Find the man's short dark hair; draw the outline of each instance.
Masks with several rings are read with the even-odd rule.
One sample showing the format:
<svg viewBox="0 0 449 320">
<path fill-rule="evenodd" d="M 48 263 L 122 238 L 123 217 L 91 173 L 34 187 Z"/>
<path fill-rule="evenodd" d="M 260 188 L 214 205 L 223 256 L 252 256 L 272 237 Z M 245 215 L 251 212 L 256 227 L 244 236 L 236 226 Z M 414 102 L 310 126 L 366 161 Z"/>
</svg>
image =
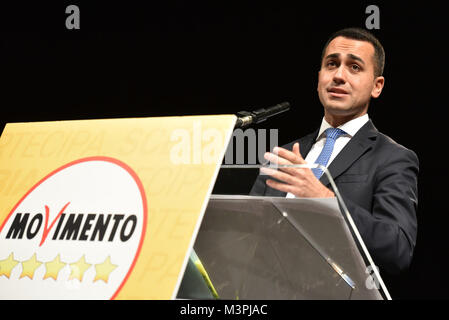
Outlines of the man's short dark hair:
<svg viewBox="0 0 449 320">
<path fill-rule="evenodd" d="M 375 77 L 380 76 L 383 74 L 384 67 L 385 63 L 385 52 L 383 47 L 379 40 L 375 36 L 369 32 L 363 29 L 359 28 L 346 28 L 333 33 L 327 41 L 324 47 L 322 52 L 321 61 L 323 60 L 325 52 L 330 42 L 334 39 L 340 36 L 346 38 L 356 40 L 364 41 L 368 42 L 372 44 L 374 48 L 374 73 Z"/>
</svg>

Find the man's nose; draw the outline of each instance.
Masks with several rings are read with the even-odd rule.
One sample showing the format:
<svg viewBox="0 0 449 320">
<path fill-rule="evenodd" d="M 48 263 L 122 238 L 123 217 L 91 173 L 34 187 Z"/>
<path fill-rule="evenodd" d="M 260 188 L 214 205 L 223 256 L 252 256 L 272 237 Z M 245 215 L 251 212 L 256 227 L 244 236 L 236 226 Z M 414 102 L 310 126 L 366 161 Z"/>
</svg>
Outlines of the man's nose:
<svg viewBox="0 0 449 320">
<path fill-rule="evenodd" d="M 340 65 L 339 68 L 336 69 L 334 74 L 333 77 L 333 81 L 338 84 L 347 82 L 346 81 L 345 78 L 344 69 L 343 65 Z"/>
</svg>

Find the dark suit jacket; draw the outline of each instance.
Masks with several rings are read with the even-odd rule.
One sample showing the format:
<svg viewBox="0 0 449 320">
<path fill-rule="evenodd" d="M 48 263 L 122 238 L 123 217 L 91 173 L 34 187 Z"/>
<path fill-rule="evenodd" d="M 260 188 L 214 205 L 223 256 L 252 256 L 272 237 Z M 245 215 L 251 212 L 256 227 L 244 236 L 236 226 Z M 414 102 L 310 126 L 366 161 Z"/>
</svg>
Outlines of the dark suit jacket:
<svg viewBox="0 0 449 320">
<path fill-rule="evenodd" d="M 376 265 L 391 274 L 396 274 L 403 270 L 407 269 L 411 261 L 417 235 L 417 222 L 416 213 L 418 196 L 417 191 L 417 180 L 419 164 L 418 159 L 415 153 L 398 144 L 390 138 L 377 130 L 369 120 L 356 134 L 330 164 L 328 168 L 355 223 Z M 260 195 L 285 197 L 286 193 L 270 188 L 264 182 L 269 176 L 259 175 L 251 191 L 251 195 Z M 305 158 L 315 141 L 318 134 L 318 130 L 313 133 L 282 147 L 291 150 L 294 142 L 299 142 L 301 155 Z M 324 174 L 319 181 L 331 189 L 327 178 Z"/>
</svg>

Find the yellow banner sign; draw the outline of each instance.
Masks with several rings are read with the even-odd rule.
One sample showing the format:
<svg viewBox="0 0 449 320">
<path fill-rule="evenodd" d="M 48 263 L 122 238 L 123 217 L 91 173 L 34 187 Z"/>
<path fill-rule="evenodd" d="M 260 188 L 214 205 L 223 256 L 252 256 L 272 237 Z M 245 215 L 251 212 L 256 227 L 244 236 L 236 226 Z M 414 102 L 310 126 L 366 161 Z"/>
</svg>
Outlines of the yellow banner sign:
<svg viewBox="0 0 449 320">
<path fill-rule="evenodd" d="M 170 299 L 175 297 L 188 256 L 189 250 L 192 246 L 235 123 L 235 115 L 67 121 L 7 124 L 0 139 L 0 299 Z"/>
</svg>

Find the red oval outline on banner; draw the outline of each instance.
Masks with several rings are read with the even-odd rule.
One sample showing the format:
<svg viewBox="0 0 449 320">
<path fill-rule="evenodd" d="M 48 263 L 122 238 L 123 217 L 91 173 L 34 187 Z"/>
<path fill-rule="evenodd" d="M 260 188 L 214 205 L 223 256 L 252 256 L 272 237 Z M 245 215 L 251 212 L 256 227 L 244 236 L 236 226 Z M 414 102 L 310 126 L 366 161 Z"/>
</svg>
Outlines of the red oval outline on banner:
<svg viewBox="0 0 449 320">
<path fill-rule="evenodd" d="M 2 231 L 4 226 L 18 206 L 20 205 L 27 196 L 41 184 L 49 178 L 59 172 L 69 167 L 83 162 L 96 161 L 103 161 L 112 163 L 117 165 L 126 170 L 132 177 L 136 183 L 139 189 L 141 195 L 143 207 L 143 222 L 141 238 L 133 261 L 124 279 L 110 299 L 113 300 L 121 290 L 128 279 L 136 263 L 142 247 L 145 236 L 146 231 L 147 217 L 147 201 L 146 196 L 143 185 L 139 178 L 133 169 L 123 162 L 117 159 L 111 157 L 103 156 L 93 156 L 79 159 L 68 163 L 64 165 L 53 171 L 36 183 L 19 201 L 13 208 L 8 215 L 0 227 L 0 234 Z"/>
</svg>

